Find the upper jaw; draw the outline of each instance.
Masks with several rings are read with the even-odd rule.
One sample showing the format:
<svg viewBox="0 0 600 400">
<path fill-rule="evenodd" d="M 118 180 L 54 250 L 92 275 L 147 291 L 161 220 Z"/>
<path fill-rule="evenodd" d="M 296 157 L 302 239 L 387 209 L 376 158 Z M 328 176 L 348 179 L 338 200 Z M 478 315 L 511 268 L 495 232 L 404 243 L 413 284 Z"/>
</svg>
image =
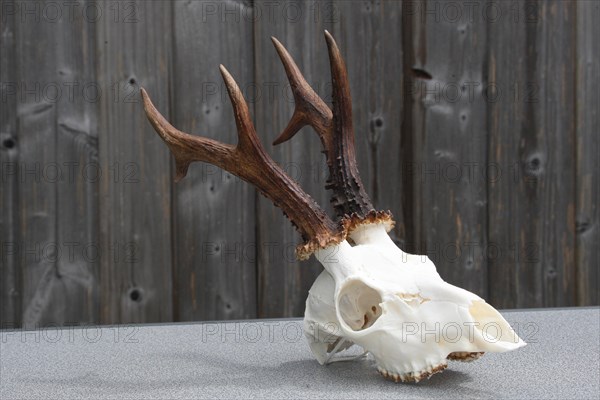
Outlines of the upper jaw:
<svg viewBox="0 0 600 400">
<path fill-rule="evenodd" d="M 430 365 L 423 369 L 417 371 L 403 372 L 389 371 L 382 367 L 378 367 L 378 372 L 384 377 L 397 383 L 400 382 L 418 382 L 444 370 L 447 366 L 447 362 L 448 361 L 444 360 L 435 365 Z"/>
</svg>

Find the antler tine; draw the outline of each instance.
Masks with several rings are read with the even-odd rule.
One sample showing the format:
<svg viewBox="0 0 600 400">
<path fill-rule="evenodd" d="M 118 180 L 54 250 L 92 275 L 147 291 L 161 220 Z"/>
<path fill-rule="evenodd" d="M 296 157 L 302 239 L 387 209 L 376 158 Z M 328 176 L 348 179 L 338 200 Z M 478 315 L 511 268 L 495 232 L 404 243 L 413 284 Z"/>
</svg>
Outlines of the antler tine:
<svg viewBox="0 0 600 400">
<path fill-rule="evenodd" d="M 276 145 L 291 139 L 303 126 L 311 125 L 320 138 L 325 153 L 330 174 L 326 188 L 334 190 L 331 201 L 338 216 L 355 224 L 366 219 L 373 220 L 385 219 L 391 221 L 391 214 L 375 211 L 361 181 L 356 162 L 350 90 L 345 63 L 335 41 L 328 31 L 324 31 L 329 53 L 333 92 L 333 112 L 308 84 L 291 56 L 279 41 L 273 37 L 272 40 L 284 66 L 296 103 L 293 117 L 284 132 L 272 143 Z"/>
<path fill-rule="evenodd" d="M 224 144 L 208 138 L 204 138 L 187 134 L 178 130 L 169 123 L 155 107 L 145 89 L 141 87 L 141 93 L 146 114 L 151 124 L 159 135 L 167 145 L 174 156 L 176 161 L 176 171 L 175 182 L 178 182 L 186 176 L 189 165 L 192 161 L 203 160 L 224 169 L 223 161 L 232 157 L 234 146 Z"/>
<path fill-rule="evenodd" d="M 176 161 L 176 182 L 184 177 L 191 162 L 202 161 L 213 164 L 231 173 L 252 184 L 266 197 L 282 210 L 301 234 L 305 243 L 297 248 L 297 258 L 306 259 L 314 250 L 344 241 L 345 235 L 308 194 L 275 163 L 265 151 L 260 142 L 251 119 L 247 104 L 236 82 L 224 66 L 219 66 L 233 106 L 238 135 L 238 145 L 234 146 L 221 143 L 211 139 L 195 136 L 177 130 L 161 115 L 152 103 L 146 91 L 141 89 L 146 114 L 153 127 L 172 152 Z"/>
<path fill-rule="evenodd" d="M 307 125 L 313 126 L 319 135 L 326 149 L 330 148 L 331 144 L 332 135 L 328 133 L 331 127 L 333 115 L 331 110 L 306 81 L 295 62 L 282 44 L 276 38 L 270 37 L 284 66 L 291 87 L 295 102 L 295 108 L 293 116 L 285 129 L 273 143 L 273 145 L 277 145 L 290 139 L 303 127 Z"/>
</svg>

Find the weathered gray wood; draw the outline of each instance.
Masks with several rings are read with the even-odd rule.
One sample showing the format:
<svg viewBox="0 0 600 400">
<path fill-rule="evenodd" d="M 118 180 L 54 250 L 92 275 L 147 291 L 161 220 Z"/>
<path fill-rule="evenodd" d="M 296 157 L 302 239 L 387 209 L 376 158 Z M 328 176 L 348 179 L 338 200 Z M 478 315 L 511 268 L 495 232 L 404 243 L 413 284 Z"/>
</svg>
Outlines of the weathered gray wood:
<svg viewBox="0 0 600 400">
<path fill-rule="evenodd" d="M 424 18 L 415 8 L 408 8 L 403 12 L 402 25 L 402 31 L 403 39 L 401 44 L 403 51 L 403 65 L 402 69 L 403 79 L 403 94 L 404 100 L 402 109 L 401 142 L 401 148 L 399 154 L 402 160 L 402 179 L 406 191 L 402 197 L 405 232 L 405 239 L 404 248 L 408 253 L 422 254 L 426 253 L 426 232 L 421 223 L 423 212 L 420 178 L 417 167 L 424 164 L 423 150 L 423 134 L 417 134 L 425 131 L 425 91 L 411 89 L 424 87 L 429 76 L 423 68 L 426 61 L 426 26 Z M 426 3 L 411 3 L 412 6 L 418 6 Z"/>
<path fill-rule="evenodd" d="M 415 242 L 415 252 L 428 254 L 435 263 L 441 276 L 448 281 L 486 297 L 487 286 L 485 249 L 487 245 L 486 206 L 486 185 L 481 173 L 486 164 L 486 109 L 482 94 L 482 83 L 486 53 L 486 23 L 479 15 L 472 16 L 463 12 L 452 14 L 443 3 L 416 3 L 404 11 L 410 16 L 413 14 L 410 49 L 414 53 L 412 62 L 405 71 L 407 97 L 413 100 L 412 113 L 416 113 L 404 134 L 413 136 L 412 158 L 406 160 L 403 172 L 410 176 L 415 223 L 420 228 L 407 232 L 407 240 Z"/>
<path fill-rule="evenodd" d="M 541 304 L 541 298 L 533 299 L 541 290 L 541 277 L 527 281 L 531 286 L 527 301 L 523 301 L 518 292 L 525 284 L 517 277 L 522 270 L 535 268 L 536 264 L 530 257 L 521 258 L 517 256 L 522 250 L 535 237 L 527 232 L 527 236 L 523 238 L 521 230 L 533 230 L 533 224 L 525 219 L 524 211 L 520 210 L 519 205 L 526 206 L 527 202 L 523 193 L 523 177 L 512 173 L 522 171 L 519 152 L 519 144 L 522 135 L 529 135 L 530 127 L 524 126 L 526 119 L 524 108 L 528 106 L 530 110 L 532 102 L 526 102 L 521 95 L 515 99 L 508 91 L 514 84 L 520 89 L 519 93 L 523 93 L 523 87 L 527 81 L 525 57 L 528 45 L 525 32 L 528 25 L 521 17 L 516 23 L 510 20 L 503 20 L 489 27 L 489 59 L 485 93 L 488 99 L 489 161 L 490 165 L 497 165 L 502 173 L 499 178 L 488 183 L 488 237 L 490 249 L 495 251 L 488 255 L 490 291 L 490 302 L 497 307 L 515 307 L 519 304 Z M 517 4 L 519 12 L 523 12 L 526 6 L 522 2 Z M 528 82 L 532 85 L 537 84 L 536 80 Z M 539 90 L 534 94 L 539 100 Z M 505 46 L 507 42 L 513 43 L 510 47 Z"/>
<path fill-rule="evenodd" d="M 600 41 L 596 38 L 600 37 L 600 3 L 593 1 L 579 1 L 577 5 L 577 47 L 576 116 L 576 152 L 577 168 L 575 229 L 577 237 L 576 259 L 577 265 L 577 305 L 593 305 L 599 303 L 600 278 L 599 274 L 600 258 L 599 210 L 600 196 L 599 134 L 600 126 L 600 98 L 597 84 L 600 80 Z"/>
<path fill-rule="evenodd" d="M 18 166 L 20 174 L 19 181 L 18 206 L 20 210 L 18 244 L 22 281 L 22 325 L 28 327 L 76 322 L 94 322 L 98 320 L 98 274 L 93 260 L 87 259 L 82 251 L 86 244 L 97 244 L 97 232 L 94 215 L 98 212 L 95 197 L 97 183 L 82 179 L 79 168 L 93 161 L 97 151 L 93 121 L 93 108 L 79 94 L 77 85 L 93 81 L 93 64 L 89 58 L 93 42 L 93 29 L 82 21 L 81 15 L 49 22 L 42 11 L 49 2 L 19 3 L 18 7 L 32 6 L 33 13 L 26 15 L 16 14 L 15 35 L 17 39 L 16 56 L 18 93 L 16 99 Z"/>
<path fill-rule="evenodd" d="M 177 320 L 193 320 L 250 318 L 256 316 L 256 264 L 255 249 L 258 245 L 255 240 L 255 192 L 254 187 L 210 164 L 198 163 L 191 166 L 185 179 L 173 187 L 174 199 L 174 242 L 175 315 Z M 252 9 L 245 1 L 209 2 L 190 1 L 173 3 L 175 24 L 172 86 L 174 93 L 171 104 L 173 124 L 184 131 L 232 144 L 237 143 L 237 134 L 231 105 L 219 72 L 219 64 L 224 64 L 234 77 L 247 98 L 253 82 Z"/>
<path fill-rule="evenodd" d="M 69 97 L 69 92 L 64 90 L 61 99 L 56 105 L 56 161 L 65 171 L 70 163 L 81 173 L 71 180 L 64 170 L 62 179 L 56 183 L 57 203 L 57 225 L 56 236 L 60 250 L 60 260 L 56 273 L 60 279 L 55 289 L 60 293 L 64 293 L 66 300 L 63 306 L 65 314 L 65 322 L 88 323 L 97 323 L 99 319 L 99 262 L 90 249 L 98 244 L 98 182 L 94 177 L 93 171 L 98 162 L 98 135 L 96 122 L 97 114 L 93 85 L 95 78 L 95 55 L 92 50 L 95 45 L 95 25 L 87 20 L 85 14 L 75 15 L 72 19 L 65 15 L 56 25 L 57 32 L 54 37 L 56 64 L 55 68 L 56 82 L 62 88 L 68 88 L 72 81 L 80 84 L 74 90 L 73 101 Z M 69 246 L 73 246 L 72 258 Z"/>
<path fill-rule="evenodd" d="M 19 180 L 17 171 L 19 156 L 19 147 L 17 141 L 16 120 L 17 103 L 13 98 L 9 97 L 9 93 L 15 90 L 17 76 L 16 65 L 16 54 L 15 21 L 14 16 L 7 15 L 3 21 L 0 31 L 0 94 L 1 98 L 0 117 L 0 221 L 0 328 L 21 325 L 21 273 L 18 247 L 19 237 L 19 216 L 20 210 L 18 200 Z M 4 3 L 5 7 L 15 6 L 13 1 Z"/>
<path fill-rule="evenodd" d="M 324 29 L 332 29 L 331 2 L 308 3 L 295 1 L 277 4 L 274 8 L 274 19 L 264 17 L 256 20 L 254 45 L 256 62 L 255 81 L 263 94 L 255 106 L 257 131 L 272 157 L 333 217 L 329 201 L 330 195 L 324 187 L 328 174 L 319 139 L 310 127 L 306 127 L 291 140 L 275 147 L 270 145 L 286 126 L 292 116 L 294 104 L 285 71 L 270 40 L 271 35 L 278 38 L 291 54 L 309 83 L 326 102 L 331 103 L 331 85 L 328 54 L 324 34 Z M 315 257 L 303 262 L 295 261 L 294 248 L 302 240 L 279 209 L 261 196 L 257 202 L 258 284 L 259 291 L 258 308 L 260 317 L 302 316 L 304 312 L 304 305 L 308 290 L 322 269 Z M 264 12 L 270 2 L 260 1 L 255 5 Z M 297 14 L 285 14 L 284 5 L 289 10 L 298 10 Z M 269 95 L 270 86 L 273 96 Z"/>
<path fill-rule="evenodd" d="M 489 102 L 490 160 L 503 168 L 503 179 L 489 183 L 489 242 L 497 245 L 502 254 L 490 259 L 490 291 L 492 303 L 499 307 L 529 307 L 571 305 L 575 302 L 575 224 L 575 133 L 574 112 L 575 62 L 563 62 L 574 59 L 575 2 L 551 2 L 519 3 L 519 22 L 509 17 L 490 25 L 490 38 L 489 83 L 494 82 L 504 92 L 501 96 L 488 89 L 489 96 L 498 95 L 498 102 Z M 502 6 L 505 16 L 510 12 L 508 3 L 495 3 Z"/>
<path fill-rule="evenodd" d="M 100 188 L 100 218 L 102 282 L 102 322 L 111 323 L 172 321 L 173 317 L 172 285 L 171 216 L 172 209 L 170 156 L 163 142 L 157 137 L 144 114 L 139 95 L 139 87 L 144 86 L 153 97 L 155 104 L 168 118 L 172 53 L 171 3 L 167 1 L 139 2 L 117 3 L 122 11 L 116 20 L 113 13 L 99 21 L 96 45 L 98 78 L 104 92 L 99 104 L 98 131 L 100 149 L 99 160 L 102 172 Z"/>
<path fill-rule="evenodd" d="M 217 65 L 225 63 L 244 91 L 266 150 L 333 216 L 324 184 L 328 174 L 317 136 L 308 128 L 277 148 L 270 144 L 290 119 L 294 105 L 284 72 L 269 38 L 276 35 L 293 55 L 308 80 L 327 103 L 331 103 L 329 62 L 322 30 L 329 29 L 340 45 L 350 76 L 359 169 L 376 207 L 393 211 L 397 224 L 392 236 L 404 250 L 431 256 L 444 279 L 481 294 L 499 308 L 598 304 L 600 252 L 598 222 L 599 187 L 598 94 L 594 83 L 600 79 L 599 4 L 593 1 L 446 2 L 376 1 L 271 2 L 267 1 L 96 2 L 85 0 L 69 13 L 67 4 L 48 1 L 3 2 L 0 35 L 0 324 L 46 325 L 91 322 L 142 322 L 294 316 L 302 315 L 308 289 L 322 268 L 315 259 L 298 264 L 292 252 L 301 239 L 279 210 L 247 184 L 208 164 L 195 164 L 184 181 L 174 186 L 172 159 L 143 114 L 137 89 L 145 85 L 160 111 L 182 130 L 231 143 L 237 141 L 232 111 Z M 52 23 L 44 13 L 59 5 L 63 17 Z M 6 12 L 15 4 L 18 13 Z"/>
</svg>

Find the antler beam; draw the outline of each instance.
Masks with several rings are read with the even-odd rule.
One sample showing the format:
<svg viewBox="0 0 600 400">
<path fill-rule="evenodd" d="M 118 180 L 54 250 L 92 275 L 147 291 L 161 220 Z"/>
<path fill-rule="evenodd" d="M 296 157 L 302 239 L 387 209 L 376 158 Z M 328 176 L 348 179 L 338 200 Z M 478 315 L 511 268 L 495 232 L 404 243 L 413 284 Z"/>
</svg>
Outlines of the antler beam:
<svg viewBox="0 0 600 400">
<path fill-rule="evenodd" d="M 227 88 L 233 106 L 238 134 L 238 145 L 234 146 L 206 138 L 191 135 L 177 130 L 156 109 L 145 90 L 141 89 L 146 114 L 153 127 L 170 149 L 176 160 L 176 181 L 180 180 L 186 175 L 190 162 L 199 161 L 211 163 L 231 173 L 252 184 L 266 197 L 282 210 L 302 235 L 306 243 L 297 248 L 297 254 L 300 259 L 305 259 L 316 249 L 344 241 L 344 235 L 337 226 L 308 194 L 274 162 L 261 145 L 250 117 L 247 104 L 236 82 L 222 64 L 220 70 Z"/>
</svg>

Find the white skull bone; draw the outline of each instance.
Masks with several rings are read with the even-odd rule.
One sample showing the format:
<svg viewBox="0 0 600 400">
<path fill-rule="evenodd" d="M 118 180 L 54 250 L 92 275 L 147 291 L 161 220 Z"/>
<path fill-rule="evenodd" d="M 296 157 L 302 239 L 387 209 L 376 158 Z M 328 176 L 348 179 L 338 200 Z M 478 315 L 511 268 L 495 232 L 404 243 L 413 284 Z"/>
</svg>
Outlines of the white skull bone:
<svg viewBox="0 0 600 400">
<path fill-rule="evenodd" d="M 384 224 L 364 224 L 349 235 L 356 245 L 352 246 L 346 241 L 314 253 L 326 270 L 320 275 L 311 288 L 306 304 L 304 327 L 312 352 L 321 364 L 327 363 L 333 354 L 357 343 L 373 355 L 379 371 L 383 376 L 396 381 L 418 381 L 447 367 L 447 359 L 461 359 L 465 361 L 475 359 L 484 352 L 502 352 L 515 349 L 525 345 L 502 316 L 477 295 L 449 284 L 442 280 L 430 259 L 425 256 L 407 254 L 398 248 L 387 234 Z"/>
</svg>

